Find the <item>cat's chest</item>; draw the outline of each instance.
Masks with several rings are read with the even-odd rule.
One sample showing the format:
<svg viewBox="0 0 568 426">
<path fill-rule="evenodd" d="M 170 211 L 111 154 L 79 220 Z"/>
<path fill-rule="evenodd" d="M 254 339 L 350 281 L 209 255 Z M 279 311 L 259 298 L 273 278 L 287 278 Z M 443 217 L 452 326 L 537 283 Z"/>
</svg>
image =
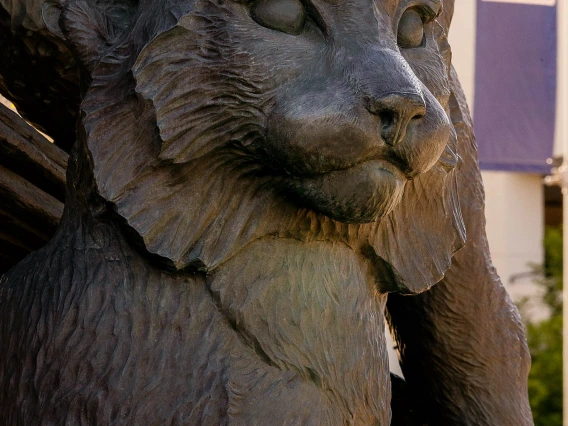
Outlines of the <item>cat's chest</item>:
<svg viewBox="0 0 568 426">
<path fill-rule="evenodd" d="M 307 325 L 310 318 L 318 321 L 318 328 L 343 324 L 348 320 L 359 321 L 365 317 L 370 321 L 382 308 L 384 296 L 380 294 L 374 283 L 373 272 L 364 256 L 341 243 L 323 242 L 306 243 L 291 239 L 264 238 L 251 243 L 241 252 L 221 265 L 207 280 L 207 284 L 230 319 L 238 323 L 260 315 L 267 322 L 286 324 Z"/>
<path fill-rule="evenodd" d="M 384 310 L 386 295 L 378 293 L 372 283 L 372 277 L 363 257 L 344 245 L 321 242 L 307 243 L 294 240 L 274 239 L 267 238 L 251 244 L 237 256 L 226 262 L 207 282 L 220 305 L 221 309 L 233 324 L 234 328 L 272 363 L 282 369 L 292 369 L 308 379 L 335 390 L 347 401 L 362 401 L 382 393 L 377 388 L 383 388 L 388 378 L 388 362 L 384 339 Z M 365 404 L 375 404 L 368 399 Z"/>
</svg>

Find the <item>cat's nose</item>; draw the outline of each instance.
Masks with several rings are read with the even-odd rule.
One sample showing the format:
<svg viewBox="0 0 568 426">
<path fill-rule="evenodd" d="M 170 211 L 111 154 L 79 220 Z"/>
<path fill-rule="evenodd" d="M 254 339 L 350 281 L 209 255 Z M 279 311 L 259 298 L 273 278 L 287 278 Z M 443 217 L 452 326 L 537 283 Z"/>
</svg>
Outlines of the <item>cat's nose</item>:
<svg viewBox="0 0 568 426">
<path fill-rule="evenodd" d="M 387 145 L 394 147 L 405 139 L 407 128 L 413 120 L 417 122 L 423 118 L 426 113 L 426 106 L 423 97 L 417 93 L 392 93 L 387 95 L 375 98 L 368 96 L 365 99 L 365 107 L 371 114 L 375 115 L 380 119 L 381 133 L 381 137 Z"/>
</svg>

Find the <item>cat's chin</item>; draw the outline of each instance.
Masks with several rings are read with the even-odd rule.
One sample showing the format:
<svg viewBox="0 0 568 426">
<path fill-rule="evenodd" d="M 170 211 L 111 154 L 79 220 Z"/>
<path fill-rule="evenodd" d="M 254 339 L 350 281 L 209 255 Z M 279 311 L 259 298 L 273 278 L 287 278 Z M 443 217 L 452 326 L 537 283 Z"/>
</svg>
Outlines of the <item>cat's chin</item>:
<svg viewBox="0 0 568 426">
<path fill-rule="evenodd" d="M 399 169 L 386 160 L 371 160 L 359 164 L 347 169 L 338 170 L 308 178 L 293 178 L 292 189 L 297 196 L 311 208 L 343 223 L 365 223 L 378 221 L 392 211 L 401 199 L 407 180 Z"/>
</svg>

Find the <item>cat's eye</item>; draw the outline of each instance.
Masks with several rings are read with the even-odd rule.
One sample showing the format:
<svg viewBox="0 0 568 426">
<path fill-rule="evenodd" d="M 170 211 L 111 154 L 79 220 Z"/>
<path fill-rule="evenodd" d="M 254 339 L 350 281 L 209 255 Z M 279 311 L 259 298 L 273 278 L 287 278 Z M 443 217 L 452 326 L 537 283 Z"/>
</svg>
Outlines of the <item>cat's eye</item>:
<svg viewBox="0 0 568 426">
<path fill-rule="evenodd" d="M 295 35 L 300 34 L 303 29 L 306 17 L 305 9 L 300 0 L 256 0 L 251 9 L 251 14 L 254 20 L 259 24 L 265 27 L 275 30 Z"/>
<path fill-rule="evenodd" d="M 418 10 L 414 9 L 407 9 L 401 17 L 398 27 L 397 40 L 398 45 L 402 48 L 414 48 L 419 47 L 423 44 L 424 36 L 424 21 Z"/>
</svg>

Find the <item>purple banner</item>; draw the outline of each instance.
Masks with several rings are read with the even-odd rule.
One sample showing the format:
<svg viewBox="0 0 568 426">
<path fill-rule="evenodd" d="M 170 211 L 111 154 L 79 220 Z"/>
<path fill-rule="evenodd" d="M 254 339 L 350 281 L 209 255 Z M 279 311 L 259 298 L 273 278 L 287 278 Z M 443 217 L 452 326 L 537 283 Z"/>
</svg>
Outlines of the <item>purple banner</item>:
<svg viewBox="0 0 568 426">
<path fill-rule="evenodd" d="M 549 174 L 550 168 L 546 160 L 552 157 L 554 139 L 556 88 L 556 6 L 543 6 L 523 4 L 477 0 L 476 67 L 474 113 L 474 123 L 479 151 L 481 169 Z"/>
</svg>

